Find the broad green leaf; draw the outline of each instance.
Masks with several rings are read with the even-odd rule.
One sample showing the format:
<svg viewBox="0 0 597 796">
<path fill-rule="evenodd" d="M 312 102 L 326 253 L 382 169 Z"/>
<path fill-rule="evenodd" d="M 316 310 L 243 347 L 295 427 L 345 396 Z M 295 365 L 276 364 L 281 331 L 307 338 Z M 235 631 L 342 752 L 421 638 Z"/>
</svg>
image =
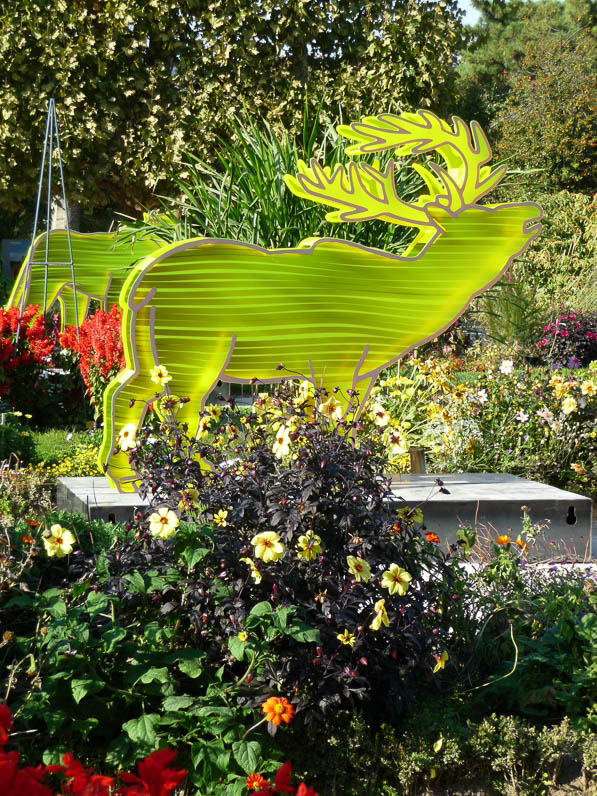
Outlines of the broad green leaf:
<svg viewBox="0 0 597 796">
<path fill-rule="evenodd" d="M 263 601 L 256 604 L 251 610 L 249 616 L 264 616 L 268 614 L 271 614 L 273 610 L 271 604 L 267 601 Z"/>
<path fill-rule="evenodd" d="M 122 641 L 126 636 L 126 631 L 120 627 L 111 627 L 102 635 L 102 639 L 105 645 L 105 649 L 106 653 L 111 653 L 115 650 L 121 640 Z"/>
<path fill-rule="evenodd" d="M 135 571 L 131 573 L 126 575 L 122 578 L 129 583 L 130 589 L 132 592 L 140 594 L 146 594 L 146 587 L 144 579 L 140 572 Z"/>
<path fill-rule="evenodd" d="M 142 714 L 140 717 L 130 720 L 122 725 L 122 728 L 127 734 L 132 741 L 144 743 L 149 746 L 154 746 L 157 738 L 155 727 L 159 724 L 159 714 Z"/>
<path fill-rule="evenodd" d="M 240 740 L 232 744 L 234 758 L 245 773 L 250 774 L 257 770 L 257 764 L 261 751 L 260 744 L 256 741 L 244 741 Z"/>
<path fill-rule="evenodd" d="M 320 634 L 319 630 L 309 627 L 306 623 L 294 621 L 285 633 L 298 642 L 304 643 L 319 642 L 320 640 Z"/>
<path fill-rule="evenodd" d="M 164 711 L 183 711 L 192 706 L 195 702 L 195 698 L 188 696 L 170 696 L 163 700 L 163 707 Z"/>
<path fill-rule="evenodd" d="M 50 602 L 46 609 L 51 616 L 55 619 L 60 619 L 66 617 L 67 613 L 67 609 L 66 604 L 63 599 L 55 599 Z"/>
<path fill-rule="evenodd" d="M 89 693 L 96 693 L 102 689 L 103 683 L 97 681 L 97 680 L 90 678 L 78 679 L 74 678 L 71 682 L 71 689 L 74 700 L 77 704 Z"/>
<path fill-rule="evenodd" d="M 86 601 L 87 609 L 90 615 L 93 616 L 106 610 L 108 604 L 108 600 L 105 594 L 100 591 L 97 592 L 91 591 L 88 596 Z"/>
<path fill-rule="evenodd" d="M 167 667 L 162 667 L 158 668 L 150 668 L 139 678 L 139 682 L 145 683 L 145 684 L 153 682 L 170 683 L 171 679 Z"/>
<path fill-rule="evenodd" d="M 207 554 L 208 550 L 205 548 L 191 548 L 187 547 L 182 553 L 181 556 L 187 565 L 190 572 Z"/>
<path fill-rule="evenodd" d="M 123 734 L 109 744 L 107 750 L 105 757 L 106 764 L 118 769 L 127 767 L 131 761 L 132 753 L 134 748 L 127 736 Z"/>
<path fill-rule="evenodd" d="M 71 750 L 68 746 L 58 745 L 58 746 L 45 749 L 42 754 L 42 761 L 44 765 L 61 765 L 63 756 Z"/>
<path fill-rule="evenodd" d="M 204 671 L 203 661 L 205 657 L 205 653 L 201 652 L 196 652 L 194 656 L 178 662 L 178 669 L 184 674 L 193 679 L 199 677 Z"/>
<path fill-rule="evenodd" d="M 235 659 L 242 661 L 244 656 L 244 651 L 248 642 L 242 641 L 236 636 L 231 636 L 228 641 L 229 650 Z"/>
</svg>

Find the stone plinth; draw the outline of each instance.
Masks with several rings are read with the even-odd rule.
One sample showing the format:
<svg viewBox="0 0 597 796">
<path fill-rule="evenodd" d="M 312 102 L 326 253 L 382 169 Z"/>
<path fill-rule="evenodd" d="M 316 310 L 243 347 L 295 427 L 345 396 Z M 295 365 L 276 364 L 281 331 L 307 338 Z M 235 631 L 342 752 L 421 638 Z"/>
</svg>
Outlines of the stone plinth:
<svg viewBox="0 0 597 796">
<path fill-rule="evenodd" d="M 58 479 L 57 492 L 57 509 L 81 514 L 92 520 L 99 519 L 114 522 L 126 522 L 132 519 L 136 508 L 145 505 L 147 501 L 142 501 L 137 494 L 132 493 L 123 494 L 111 487 L 105 477 L 67 477 Z"/>
<path fill-rule="evenodd" d="M 523 505 L 528 507 L 532 523 L 546 526 L 543 536 L 547 543 L 536 551 L 542 555 L 555 555 L 568 551 L 580 560 L 591 557 L 592 513 L 592 501 L 586 497 L 537 482 L 506 474 L 481 474 L 454 473 L 445 475 L 425 474 L 408 474 L 397 476 L 392 481 L 392 492 L 410 507 L 419 506 L 423 510 L 425 530 L 436 532 L 444 544 L 456 541 L 455 534 L 459 527 L 465 526 L 477 529 L 479 537 L 495 538 L 498 534 L 507 534 L 516 539 L 522 527 Z M 441 478 L 449 494 L 440 493 L 435 478 Z M 553 539 L 557 542 L 557 549 L 550 544 Z"/>
<path fill-rule="evenodd" d="M 500 534 L 507 534 L 516 539 L 522 527 L 522 505 L 528 507 L 532 523 L 546 526 L 543 536 L 548 544 L 537 550 L 538 554 L 554 556 L 568 551 L 580 559 L 591 558 L 592 503 L 589 498 L 537 482 L 506 474 L 465 474 L 407 474 L 394 477 L 392 489 L 397 501 L 411 507 L 420 506 L 423 512 L 425 530 L 436 532 L 444 545 L 455 541 L 457 528 L 465 526 L 477 529 L 479 537 L 493 539 Z M 105 477 L 84 477 L 80 478 L 60 478 L 58 482 L 57 503 L 59 509 L 79 513 L 91 519 L 101 519 L 114 522 L 125 522 L 133 518 L 135 508 L 147 504 L 135 494 L 122 494 L 110 487 Z M 435 478 L 441 478 L 449 494 L 440 493 Z M 557 548 L 550 546 L 551 540 L 556 540 Z"/>
</svg>

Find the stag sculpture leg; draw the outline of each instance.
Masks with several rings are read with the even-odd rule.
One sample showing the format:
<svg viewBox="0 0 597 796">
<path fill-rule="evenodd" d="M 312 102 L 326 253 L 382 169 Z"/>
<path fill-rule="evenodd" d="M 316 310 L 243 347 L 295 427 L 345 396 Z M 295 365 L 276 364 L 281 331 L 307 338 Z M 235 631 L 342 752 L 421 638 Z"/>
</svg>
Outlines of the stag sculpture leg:
<svg viewBox="0 0 597 796">
<path fill-rule="evenodd" d="M 209 395 L 222 374 L 234 345 L 234 340 L 205 338 L 201 346 L 194 345 L 193 358 L 187 365 L 178 361 L 169 367 L 166 351 L 158 351 L 154 339 L 154 323 L 155 309 L 147 305 L 138 310 L 135 333 L 133 337 L 134 351 L 127 353 L 127 368 L 109 385 L 104 397 L 104 434 L 100 456 L 107 464 L 106 476 L 126 492 L 134 491 L 139 475 L 130 469 L 127 452 L 118 450 L 118 438 L 122 428 L 131 424 L 138 430 L 141 426 L 149 405 L 167 395 L 169 391 L 155 384 L 151 378 L 151 371 L 157 364 L 164 365 L 172 377 L 175 384 L 183 384 L 192 387 L 177 396 L 190 399 L 182 405 L 177 415 L 177 421 L 188 426 L 188 435 L 192 438 L 196 436 L 201 412 Z"/>
</svg>

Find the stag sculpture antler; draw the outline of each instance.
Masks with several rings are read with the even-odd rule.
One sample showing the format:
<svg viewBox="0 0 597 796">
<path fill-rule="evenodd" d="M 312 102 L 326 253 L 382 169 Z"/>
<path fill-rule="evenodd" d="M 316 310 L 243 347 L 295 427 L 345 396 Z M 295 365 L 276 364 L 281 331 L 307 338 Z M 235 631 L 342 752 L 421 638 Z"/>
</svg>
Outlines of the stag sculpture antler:
<svg viewBox="0 0 597 796">
<path fill-rule="evenodd" d="M 423 155 L 436 150 L 445 162 L 445 168 L 434 162 L 416 163 L 412 166 L 423 179 L 428 191 L 409 204 L 397 196 L 394 177 L 395 161 L 391 159 L 382 172 L 377 161 L 374 165 L 352 162 L 346 166 L 339 164 L 332 170 L 312 160 L 310 166 L 299 160 L 297 177 L 286 175 L 286 184 L 295 195 L 338 208 L 326 215 L 328 221 L 341 222 L 377 219 L 396 224 L 415 227 L 421 231 L 416 241 L 428 240 L 443 230 L 442 222 L 448 214 L 453 217 L 475 204 L 501 181 L 507 169 L 502 166 L 494 170 L 486 165 L 491 158 L 491 150 L 484 132 L 476 122 L 471 122 L 470 128 L 459 118 L 453 118 L 453 127 L 429 111 L 422 110 L 415 113 L 405 113 L 399 116 L 388 114 L 364 118 L 361 122 L 338 126 L 338 131 L 342 136 L 358 141 L 347 148 L 348 155 L 361 155 L 393 149 L 398 156 Z"/>
</svg>

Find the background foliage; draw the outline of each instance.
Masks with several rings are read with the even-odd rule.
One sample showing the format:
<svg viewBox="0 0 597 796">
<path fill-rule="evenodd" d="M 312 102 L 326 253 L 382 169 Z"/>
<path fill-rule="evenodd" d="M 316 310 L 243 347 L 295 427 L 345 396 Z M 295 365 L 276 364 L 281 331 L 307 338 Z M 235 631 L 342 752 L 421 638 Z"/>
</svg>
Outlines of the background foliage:
<svg viewBox="0 0 597 796">
<path fill-rule="evenodd" d="M 91 207 L 116 202 L 123 209 L 149 200 L 155 186 L 171 185 L 168 174 L 178 170 L 183 149 L 194 149 L 209 157 L 217 134 L 223 132 L 230 117 L 245 108 L 251 113 L 294 131 L 300 126 L 305 99 L 311 111 L 322 103 L 326 112 L 336 118 L 340 104 L 347 115 L 399 106 L 439 108 L 450 95 L 452 67 L 461 35 L 460 13 L 454 0 L 406 2 L 307 0 L 258 3 L 230 1 L 210 5 L 202 0 L 151 2 L 137 5 L 121 0 L 45 4 L 35 0 L 7 0 L 0 13 L 0 204 L 12 211 L 33 194 L 39 170 L 39 156 L 48 98 L 56 98 L 63 140 L 68 192 L 72 201 Z"/>
</svg>

